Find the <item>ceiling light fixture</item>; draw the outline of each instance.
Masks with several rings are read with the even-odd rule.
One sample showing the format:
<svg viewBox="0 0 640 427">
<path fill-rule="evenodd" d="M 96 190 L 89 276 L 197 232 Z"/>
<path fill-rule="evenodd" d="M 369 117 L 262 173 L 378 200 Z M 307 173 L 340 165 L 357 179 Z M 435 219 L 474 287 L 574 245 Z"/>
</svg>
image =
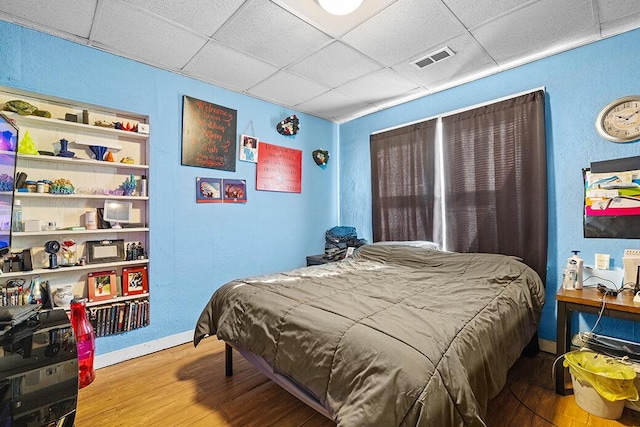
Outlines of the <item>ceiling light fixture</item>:
<svg viewBox="0 0 640 427">
<path fill-rule="evenodd" d="M 346 15 L 356 10 L 361 4 L 364 0 L 316 0 L 324 10 L 334 15 Z"/>
</svg>

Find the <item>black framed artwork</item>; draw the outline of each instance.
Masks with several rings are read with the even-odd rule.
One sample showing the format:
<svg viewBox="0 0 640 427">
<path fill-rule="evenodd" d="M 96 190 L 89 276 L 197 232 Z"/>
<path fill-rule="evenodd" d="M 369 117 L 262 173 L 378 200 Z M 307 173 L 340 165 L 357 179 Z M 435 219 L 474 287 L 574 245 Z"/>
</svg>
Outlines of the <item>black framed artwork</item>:
<svg viewBox="0 0 640 427">
<path fill-rule="evenodd" d="M 232 109 L 184 95 L 183 100 L 182 148 L 182 165 L 208 168 L 236 172 L 237 111 Z"/>
</svg>

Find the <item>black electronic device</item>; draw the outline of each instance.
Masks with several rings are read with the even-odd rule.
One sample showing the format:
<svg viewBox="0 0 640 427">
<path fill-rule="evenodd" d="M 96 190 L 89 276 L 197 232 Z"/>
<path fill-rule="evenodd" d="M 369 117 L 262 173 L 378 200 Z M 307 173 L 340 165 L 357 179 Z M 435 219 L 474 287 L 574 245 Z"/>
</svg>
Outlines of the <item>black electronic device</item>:
<svg viewBox="0 0 640 427">
<path fill-rule="evenodd" d="M 57 258 L 57 254 L 61 247 L 60 242 L 56 241 L 49 241 L 45 243 L 45 252 L 49 254 L 49 269 L 54 269 L 58 268 Z"/>
<path fill-rule="evenodd" d="M 617 296 L 619 292 L 618 290 L 610 288 L 600 283 L 597 286 L 598 291 L 606 296 Z"/>
<path fill-rule="evenodd" d="M 74 426 L 78 391 L 78 369 L 77 346 L 71 324 L 64 310 L 40 310 L 33 316 L 27 311 L 36 305 L 0 307 L 0 323 L 10 325 L 3 328 L 0 338 L 0 345 L 3 350 L 0 358 L 0 426 L 26 426 L 30 425 L 70 427 Z M 27 318 L 23 320 L 13 320 L 17 310 L 26 310 Z"/>
</svg>

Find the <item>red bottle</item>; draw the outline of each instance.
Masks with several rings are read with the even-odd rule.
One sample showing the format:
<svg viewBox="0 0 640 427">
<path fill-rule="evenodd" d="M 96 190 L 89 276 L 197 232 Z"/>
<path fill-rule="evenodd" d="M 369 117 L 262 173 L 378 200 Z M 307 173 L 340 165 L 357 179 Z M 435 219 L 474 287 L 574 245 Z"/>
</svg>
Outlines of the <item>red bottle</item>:
<svg viewBox="0 0 640 427">
<path fill-rule="evenodd" d="M 92 383 L 95 378 L 94 362 L 95 344 L 95 335 L 94 330 L 87 317 L 86 310 L 86 299 L 82 298 L 72 299 L 70 306 L 71 312 L 71 322 L 76 338 L 78 356 L 79 374 L 79 389 L 83 388 Z"/>
</svg>

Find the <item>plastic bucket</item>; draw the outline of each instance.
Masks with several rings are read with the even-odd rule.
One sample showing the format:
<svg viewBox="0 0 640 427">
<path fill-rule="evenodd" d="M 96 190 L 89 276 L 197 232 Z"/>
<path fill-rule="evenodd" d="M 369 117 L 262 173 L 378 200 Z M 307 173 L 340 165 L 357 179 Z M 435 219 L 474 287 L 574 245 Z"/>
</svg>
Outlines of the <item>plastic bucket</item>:
<svg viewBox="0 0 640 427">
<path fill-rule="evenodd" d="M 575 398 L 579 407 L 592 414 L 602 418 L 611 419 L 617 419 L 621 417 L 627 399 L 638 401 L 638 391 L 635 386 L 636 372 L 629 364 L 622 363 L 614 358 L 590 351 L 575 351 L 565 354 L 563 366 L 568 367 L 571 374 Z"/>
<path fill-rule="evenodd" d="M 626 400 L 620 400 L 612 402 L 605 399 L 587 382 L 577 379 L 573 374 L 572 377 L 573 388 L 576 404 L 589 413 L 602 418 L 616 420 L 622 416 Z"/>
</svg>

